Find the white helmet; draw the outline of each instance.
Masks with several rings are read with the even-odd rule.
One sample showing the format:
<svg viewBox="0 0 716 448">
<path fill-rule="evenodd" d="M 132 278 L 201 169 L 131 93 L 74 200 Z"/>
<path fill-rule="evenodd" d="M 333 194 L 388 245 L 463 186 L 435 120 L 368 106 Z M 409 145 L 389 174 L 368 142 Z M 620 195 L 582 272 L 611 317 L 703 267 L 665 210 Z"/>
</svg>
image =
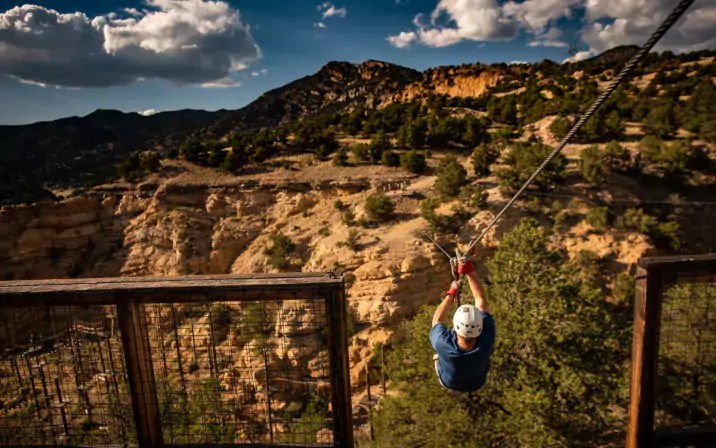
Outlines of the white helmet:
<svg viewBox="0 0 716 448">
<path fill-rule="evenodd" d="M 455 311 L 453 318 L 453 327 L 457 334 L 465 338 L 470 339 L 476 338 L 481 334 L 483 327 L 483 319 L 477 307 L 473 305 L 462 305 Z"/>
</svg>

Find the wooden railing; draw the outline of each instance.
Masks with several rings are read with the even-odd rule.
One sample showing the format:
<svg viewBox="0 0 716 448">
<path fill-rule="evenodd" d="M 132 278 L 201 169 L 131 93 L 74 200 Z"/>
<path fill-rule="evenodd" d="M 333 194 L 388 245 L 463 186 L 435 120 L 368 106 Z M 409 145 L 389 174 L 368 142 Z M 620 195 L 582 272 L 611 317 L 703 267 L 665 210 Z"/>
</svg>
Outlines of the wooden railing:
<svg viewBox="0 0 716 448">
<path fill-rule="evenodd" d="M 53 446 L 86 445 L 157 447 L 187 445 L 258 446 L 353 446 L 345 319 L 346 313 L 343 279 L 330 274 L 285 274 L 279 275 L 85 279 L 0 282 L 0 445 Z"/>
<path fill-rule="evenodd" d="M 640 258 L 637 271 L 632 357 L 631 393 L 627 441 L 627 448 L 667 446 L 672 447 L 713 447 L 716 442 L 716 255 Z"/>
</svg>

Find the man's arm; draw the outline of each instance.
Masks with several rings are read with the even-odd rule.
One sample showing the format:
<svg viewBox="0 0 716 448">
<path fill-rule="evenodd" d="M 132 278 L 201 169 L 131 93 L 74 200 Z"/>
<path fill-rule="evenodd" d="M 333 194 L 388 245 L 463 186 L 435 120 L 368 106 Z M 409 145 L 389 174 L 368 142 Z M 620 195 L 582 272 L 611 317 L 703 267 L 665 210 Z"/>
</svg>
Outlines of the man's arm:
<svg viewBox="0 0 716 448">
<path fill-rule="evenodd" d="M 431 329 L 433 327 L 445 319 L 446 315 L 447 315 L 450 304 L 453 300 L 453 298 L 451 295 L 447 295 L 442 302 L 438 307 L 435 312 L 432 321 Z"/>
<path fill-rule="evenodd" d="M 482 283 L 478 278 L 476 272 L 474 270 L 466 275 L 471 291 L 475 299 L 475 306 L 481 311 L 490 312 L 489 305 L 487 301 L 486 293 L 484 287 Z"/>
</svg>

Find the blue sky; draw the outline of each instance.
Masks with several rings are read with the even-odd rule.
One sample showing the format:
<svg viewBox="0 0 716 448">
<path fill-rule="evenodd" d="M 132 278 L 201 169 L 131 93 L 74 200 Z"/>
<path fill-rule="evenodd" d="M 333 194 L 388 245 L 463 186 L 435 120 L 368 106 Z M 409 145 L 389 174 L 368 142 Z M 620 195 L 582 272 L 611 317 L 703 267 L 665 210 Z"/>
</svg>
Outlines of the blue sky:
<svg viewBox="0 0 716 448">
<path fill-rule="evenodd" d="M 422 70 L 434 66 L 478 62 L 538 61 L 547 58 L 560 62 L 569 56 L 567 45 L 576 45 L 584 58 L 618 44 L 640 42 L 651 30 L 641 15 L 656 23 L 676 0 L 645 0 L 655 4 L 648 12 L 627 7 L 632 0 L 595 0 L 587 11 L 585 0 L 464 0 L 372 0 L 327 2 L 290 0 L 231 0 L 216 2 L 210 7 L 202 0 L 148 0 L 143 2 L 124 0 L 83 1 L 39 0 L 32 3 L 43 9 L 18 3 L 0 8 L 0 118 L 0 124 L 19 124 L 89 113 L 100 108 L 126 111 L 240 108 L 266 91 L 312 73 L 332 59 L 359 62 L 369 59 L 382 60 Z M 691 36 L 676 32 L 673 45 L 681 49 L 713 48 L 715 23 L 696 23 L 697 31 L 704 27 L 706 35 Z M 621 33 L 609 24 L 626 20 L 627 28 Z M 701 0 L 695 5 L 713 13 L 713 6 Z M 615 3 L 626 5 L 618 13 L 611 13 Z M 594 26 L 601 27 L 602 33 L 594 33 Z"/>
</svg>

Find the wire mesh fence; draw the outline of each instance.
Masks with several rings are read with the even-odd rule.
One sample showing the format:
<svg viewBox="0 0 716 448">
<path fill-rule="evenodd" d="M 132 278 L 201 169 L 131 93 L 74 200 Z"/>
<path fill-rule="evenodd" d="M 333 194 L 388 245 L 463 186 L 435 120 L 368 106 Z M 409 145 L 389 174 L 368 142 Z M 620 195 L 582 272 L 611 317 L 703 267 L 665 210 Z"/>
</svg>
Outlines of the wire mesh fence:
<svg viewBox="0 0 716 448">
<path fill-rule="evenodd" d="M 330 415 L 330 381 L 328 363 L 325 302 L 321 299 L 250 302 L 207 302 L 176 305 L 171 303 L 146 305 L 145 312 L 165 443 L 172 444 L 290 443 L 303 444 L 333 444 Z"/>
<path fill-rule="evenodd" d="M 128 445 L 137 443 L 120 339 L 116 323 L 116 314 L 112 306 L 73 307 L 59 307 L 12 309 L 0 308 L 0 445 Z"/>
<path fill-rule="evenodd" d="M 712 275 L 706 277 L 688 278 L 681 282 L 667 286 L 662 295 L 662 304 L 656 388 L 655 429 L 674 427 L 716 425 L 716 276 Z"/>
<path fill-rule="evenodd" d="M 716 436 L 716 254 L 644 258 L 639 260 L 637 267 L 631 371 L 631 392 L 627 438 L 627 448 L 656 447 L 715 447 Z"/>
<path fill-rule="evenodd" d="M 97 446 L 229 445 L 273 446 L 352 446 L 344 320 L 344 298 L 341 278 L 310 276 L 273 279 L 220 279 L 214 287 L 193 278 L 165 281 L 163 287 L 149 288 L 136 279 L 122 283 L 67 285 L 38 286 L 21 282 L 0 282 L 0 446 L 39 446 L 78 445 Z"/>
</svg>

